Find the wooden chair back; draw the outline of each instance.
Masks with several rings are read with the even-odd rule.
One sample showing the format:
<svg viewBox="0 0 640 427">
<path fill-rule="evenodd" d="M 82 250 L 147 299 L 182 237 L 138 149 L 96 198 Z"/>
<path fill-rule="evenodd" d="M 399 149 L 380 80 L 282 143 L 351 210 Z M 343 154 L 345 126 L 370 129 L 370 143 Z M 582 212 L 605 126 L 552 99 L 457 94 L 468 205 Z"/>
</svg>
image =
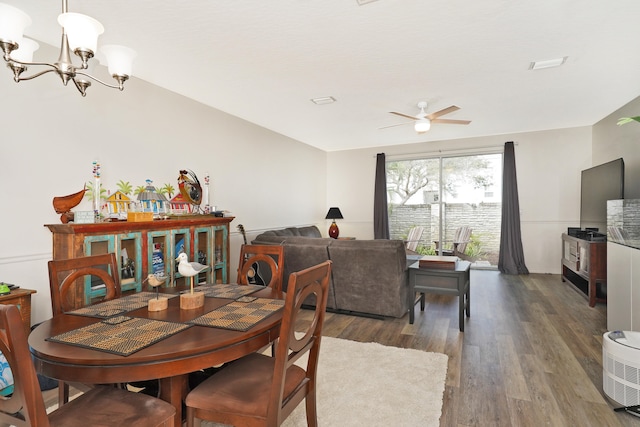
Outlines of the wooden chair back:
<svg viewBox="0 0 640 427">
<path fill-rule="evenodd" d="M 237 277 L 237 282 L 242 285 L 255 284 L 267 286 L 279 291 L 281 291 L 284 278 L 284 247 L 281 245 L 248 245 L 246 244 L 241 246 L 239 266 Z"/>
<path fill-rule="evenodd" d="M 261 353 L 253 353 L 236 360 L 189 392 L 185 401 L 186 407 L 187 427 L 198 425 L 202 419 L 227 425 L 248 426 L 279 426 L 304 399 L 309 426 L 317 426 L 316 393 L 316 377 L 331 271 L 331 260 L 290 275 L 275 356 L 271 357 Z M 305 300 L 312 295 L 316 298 L 317 303 L 310 320 L 308 310 L 303 311 L 302 306 Z M 295 363 L 305 355 L 309 356 L 307 361 Z"/>
<path fill-rule="evenodd" d="M 415 252 L 419 243 L 421 238 L 424 231 L 424 227 L 420 226 L 415 226 L 410 229 L 407 238 L 405 242 L 406 248 L 409 251 Z"/>
<path fill-rule="evenodd" d="M 455 235 L 454 233 L 454 238 L 453 242 L 454 246 L 454 253 L 464 254 L 467 245 L 470 241 L 472 229 L 468 226 L 462 226 L 457 229 Z"/>
<path fill-rule="evenodd" d="M 465 250 L 468 243 L 470 242 L 472 230 L 469 226 L 462 226 L 457 228 L 454 234 L 452 241 L 445 241 L 445 243 L 448 242 L 452 243 L 450 248 L 446 248 L 443 244 L 442 255 L 453 255 L 457 256 L 464 255 Z M 434 241 L 435 245 L 437 251 L 440 252 L 440 246 L 439 241 Z"/>
<path fill-rule="evenodd" d="M 49 276 L 51 297 L 53 316 L 57 316 L 75 309 L 80 308 L 77 301 L 84 301 L 83 292 L 79 292 L 79 287 L 84 286 L 81 280 L 88 276 L 98 277 L 104 284 L 106 288 L 106 294 L 103 300 L 111 300 L 121 296 L 120 276 L 115 253 L 104 254 L 61 260 L 53 260 L 48 262 Z M 69 401 L 69 384 L 61 379 L 58 383 L 58 398 L 60 407 Z M 73 386 L 84 391 L 89 390 L 89 386 L 82 384 L 74 383 Z"/>
<path fill-rule="evenodd" d="M 321 339 L 327 303 L 328 289 L 331 272 L 331 261 L 326 261 L 320 264 L 301 271 L 292 273 L 289 278 L 286 299 L 278 343 L 276 349 L 273 380 L 271 388 L 269 405 L 267 411 L 267 425 L 280 425 L 293 410 L 304 400 L 313 399 L 313 404 L 307 403 L 307 411 L 312 408 L 313 413 L 307 413 L 307 419 L 317 419 L 315 404 L 315 389 Z M 283 394 L 289 368 L 307 352 L 308 360 L 306 364 L 306 377 L 288 396 Z M 306 314 L 301 316 L 303 302 L 311 295 L 316 297 L 316 305 L 310 322 Z M 300 331 L 301 319 L 305 319 L 306 325 L 303 331 Z"/>
<path fill-rule="evenodd" d="M 54 316 L 79 308 L 74 302 L 80 298 L 69 298 L 73 295 L 78 295 L 78 280 L 88 276 L 95 276 L 101 279 L 106 287 L 106 295 L 103 300 L 110 300 L 121 296 L 120 276 L 116 257 L 114 253 L 103 254 L 62 260 L 53 260 L 48 263 L 52 308 Z"/>
<path fill-rule="evenodd" d="M 10 397 L 0 399 L 0 422 L 19 427 L 56 427 L 109 425 L 122 426 L 128 425 L 149 426 L 174 426 L 173 420 L 176 412 L 174 407 L 168 403 L 152 397 L 115 388 L 103 386 L 94 388 L 51 413 L 47 414 L 43 397 L 31 358 L 25 333 L 19 311 L 15 305 L 0 305 L 0 350 L 9 363 L 14 381 L 14 391 Z"/>
<path fill-rule="evenodd" d="M 6 399 L 0 399 L 0 422 L 19 426 L 49 426 L 43 398 L 39 385 L 35 370 L 31 361 L 31 355 L 28 349 L 27 340 L 19 311 L 14 305 L 0 305 L 0 351 L 5 357 L 10 366 L 14 382 L 14 390 L 12 396 Z"/>
</svg>

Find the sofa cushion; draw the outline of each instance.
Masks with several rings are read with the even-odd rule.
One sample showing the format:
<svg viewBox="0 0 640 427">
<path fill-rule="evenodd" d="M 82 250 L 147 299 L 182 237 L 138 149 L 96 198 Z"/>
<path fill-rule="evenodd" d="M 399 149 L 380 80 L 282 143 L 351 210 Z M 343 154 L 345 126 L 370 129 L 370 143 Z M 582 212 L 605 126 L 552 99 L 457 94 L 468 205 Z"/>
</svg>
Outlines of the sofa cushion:
<svg viewBox="0 0 640 427">
<path fill-rule="evenodd" d="M 253 241 L 256 245 L 264 241 L 268 243 L 274 243 L 277 239 L 277 237 L 284 237 L 299 236 L 317 238 L 321 238 L 322 236 L 319 230 L 316 226 L 306 226 L 304 227 L 291 227 L 283 229 L 273 230 L 269 230 L 262 233 L 255 237 Z M 281 239 L 278 243 L 282 241 Z"/>
<path fill-rule="evenodd" d="M 283 289 L 286 293 L 290 274 L 319 264 L 329 259 L 327 247 L 332 239 L 320 239 L 298 238 L 293 237 L 288 239 L 284 242 L 284 257 L 285 261 L 284 266 L 285 283 L 283 283 Z M 330 279 L 328 293 L 327 307 L 334 309 L 337 308 L 335 301 L 335 293 L 332 279 Z M 311 305 L 315 305 L 315 300 L 312 295 L 309 300 L 305 300 L 305 304 Z M 297 239 L 303 239 L 303 241 L 293 242 Z"/>
<path fill-rule="evenodd" d="M 274 245 L 280 245 L 286 240 L 287 236 L 281 236 L 273 234 L 267 234 L 266 232 L 261 234 L 251 241 L 252 244 L 259 245 L 271 244 Z"/>
<path fill-rule="evenodd" d="M 316 226 L 308 226 L 304 227 L 301 227 L 297 228 L 298 234 L 300 236 L 319 238 L 323 237 L 322 236 L 319 230 Z"/>
</svg>

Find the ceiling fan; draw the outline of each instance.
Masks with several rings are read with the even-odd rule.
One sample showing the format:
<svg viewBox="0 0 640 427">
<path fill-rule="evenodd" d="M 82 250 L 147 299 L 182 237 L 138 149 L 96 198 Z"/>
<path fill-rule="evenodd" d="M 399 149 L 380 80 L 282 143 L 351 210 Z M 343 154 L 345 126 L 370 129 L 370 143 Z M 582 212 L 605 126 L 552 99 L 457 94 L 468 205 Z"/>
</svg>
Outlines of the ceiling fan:
<svg viewBox="0 0 640 427">
<path fill-rule="evenodd" d="M 443 119 L 438 117 L 454 112 L 460 108 L 454 105 L 453 105 L 433 113 L 427 114 L 425 110 L 427 107 L 427 101 L 422 101 L 417 104 L 421 111 L 415 116 L 413 116 L 397 112 L 389 112 L 392 114 L 411 119 L 415 121 L 414 128 L 417 133 L 422 133 L 427 132 L 430 128 L 432 123 L 451 124 L 457 124 L 466 125 L 472 122 L 468 120 Z M 403 125 L 413 123 L 411 122 L 382 127 L 381 129 Z"/>
</svg>

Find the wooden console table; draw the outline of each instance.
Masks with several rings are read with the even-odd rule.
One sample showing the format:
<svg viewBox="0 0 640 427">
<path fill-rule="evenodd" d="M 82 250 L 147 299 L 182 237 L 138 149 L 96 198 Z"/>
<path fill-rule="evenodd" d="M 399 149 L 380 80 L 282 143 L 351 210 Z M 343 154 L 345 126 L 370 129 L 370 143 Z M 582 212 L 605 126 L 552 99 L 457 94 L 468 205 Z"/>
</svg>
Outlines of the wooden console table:
<svg viewBox="0 0 640 427">
<path fill-rule="evenodd" d="M 34 290 L 19 288 L 13 290 L 7 295 L 0 296 L 0 304 L 7 305 L 16 305 L 20 312 L 25 329 L 26 336 L 28 336 L 30 332 L 31 322 L 31 294 L 36 293 L 36 291 Z"/>
</svg>

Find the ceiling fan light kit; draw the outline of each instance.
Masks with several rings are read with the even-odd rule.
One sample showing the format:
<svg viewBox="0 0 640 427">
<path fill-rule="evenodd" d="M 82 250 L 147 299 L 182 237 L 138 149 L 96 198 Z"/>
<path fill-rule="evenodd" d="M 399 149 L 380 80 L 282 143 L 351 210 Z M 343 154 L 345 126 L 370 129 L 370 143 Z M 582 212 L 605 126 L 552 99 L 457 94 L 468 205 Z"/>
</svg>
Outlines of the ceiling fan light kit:
<svg viewBox="0 0 640 427">
<path fill-rule="evenodd" d="M 417 133 L 423 133 L 428 132 L 431 126 L 431 122 L 428 118 L 424 118 L 416 121 L 414 128 Z"/>
<path fill-rule="evenodd" d="M 31 18 L 21 10 L 10 5 L 0 3 L 0 47 L 4 53 L 3 57 L 9 68 L 14 72 L 14 82 L 30 80 L 50 72 L 57 72 L 65 86 L 71 80 L 82 95 L 86 96 L 86 90 L 91 84 L 91 79 L 107 87 L 123 90 L 125 81 L 129 79 L 132 74 L 132 64 L 137 52 L 127 47 L 116 45 L 103 46 L 101 50 L 106 57 L 109 72 L 116 81 L 116 85 L 106 83 L 84 71 L 89 67 L 88 62 L 94 55 L 97 50 L 98 37 L 104 32 L 104 27 L 95 19 L 82 14 L 68 12 L 67 0 L 62 0 L 62 13 L 57 19 L 62 28 L 62 37 L 59 58 L 55 63 L 33 62 L 33 52 L 39 48 L 38 42 L 23 37 L 25 28 L 31 24 Z M 26 77 L 22 76 L 29 66 L 43 66 L 49 68 Z M 71 58 L 71 52 L 75 53 L 80 59 L 82 63 L 78 65 L 74 65 Z"/>
<path fill-rule="evenodd" d="M 418 114 L 414 116 L 398 112 L 389 112 L 392 114 L 407 118 L 415 121 L 414 126 L 414 130 L 418 133 L 424 133 L 430 130 L 432 123 L 447 124 L 454 124 L 467 125 L 472 122 L 468 120 L 442 119 L 440 117 L 458 110 L 460 108 L 454 105 L 453 105 L 435 112 L 433 113 L 426 113 L 427 103 L 426 101 L 422 101 L 417 104 L 417 107 L 421 109 Z M 404 125 L 412 122 L 382 127 L 381 129 Z"/>
</svg>

